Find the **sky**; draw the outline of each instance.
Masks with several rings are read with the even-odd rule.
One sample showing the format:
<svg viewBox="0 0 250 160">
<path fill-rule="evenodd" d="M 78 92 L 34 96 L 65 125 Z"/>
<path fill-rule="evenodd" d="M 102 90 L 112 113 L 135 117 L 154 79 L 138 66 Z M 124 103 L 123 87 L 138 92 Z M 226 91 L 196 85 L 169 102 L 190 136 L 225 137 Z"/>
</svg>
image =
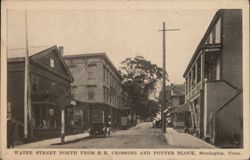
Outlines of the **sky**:
<svg viewBox="0 0 250 160">
<path fill-rule="evenodd" d="M 158 32 L 162 27 L 164 21 L 167 29 L 180 29 L 180 31 L 166 32 L 166 67 L 171 83 L 180 84 L 184 83 L 183 74 L 196 48 L 217 10 L 169 10 L 165 9 L 160 10 L 150 9 L 111 9 L 107 10 L 103 9 L 79 10 L 39 10 L 28 10 L 27 22 L 28 28 L 28 35 L 29 47 L 49 47 L 55 45 L 60 46 L 64 46 L 64 55 L 90 53 L 105 52 L 118 69 L 122 61 L 128 57 L 134 57 L 138 55 L 142 56 L 161 67 L 162 67 L 162 32 Z M 25 46 L 25 10 L 9 10 L 7 19 L 8 47 L 11 50 L 22 50 Z"/>
</svg>

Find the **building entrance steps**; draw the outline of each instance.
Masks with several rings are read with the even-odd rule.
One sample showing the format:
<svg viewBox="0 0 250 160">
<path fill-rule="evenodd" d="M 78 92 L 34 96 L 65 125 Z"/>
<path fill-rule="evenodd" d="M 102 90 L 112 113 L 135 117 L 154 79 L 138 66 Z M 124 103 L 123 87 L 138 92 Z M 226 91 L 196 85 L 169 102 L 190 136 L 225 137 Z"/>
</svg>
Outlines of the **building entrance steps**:
<svg viewBox="0 0 250 160">
<path fill-rule="evenodd" d="M 39 141 L 26 144 L 22 144 L 22 145 L 15 146 L 15 148 L 33 148 L 31 149 L 36 148 L 46 148 L 51 145 L 57 144 L 57 145 L 61 143 L 61 137 L 57 137 L 59 138 L 55 138 L 43 140 Z M 76 141 L 81 139 L 86 138 L 90 135 L 89 134 L 88 132 L 86 132 L 82 133 L 73 135 L 69 135 L 65 136 L 65 142 L 63 143 L 70 143 L 68 142 Z"/>
<path fill-rule="evenodd" d="M 181 148 L 192 148 L 209 149 L 207 148 L 215 149 L 216 147 L 202 140 L 187 133 L 179 132 L 176 130 L 172 128 L 167 128 L 166 131 L 165 136 L 168 143 L 170 145 Z"/>
</svg>

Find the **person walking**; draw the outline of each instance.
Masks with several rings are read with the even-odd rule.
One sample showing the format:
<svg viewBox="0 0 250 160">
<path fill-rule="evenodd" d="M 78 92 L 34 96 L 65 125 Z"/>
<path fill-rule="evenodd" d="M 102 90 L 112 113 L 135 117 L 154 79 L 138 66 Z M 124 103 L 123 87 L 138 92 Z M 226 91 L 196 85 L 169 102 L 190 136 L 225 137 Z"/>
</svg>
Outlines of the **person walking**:
<svg viewBox="0 0 250 160">
<path fill-rule="evenodd" d="M 111 116 L 109 115 L 108 117 L 107 130 L 108 135 L 112 134 L 111 133 Z"/>
</svg>

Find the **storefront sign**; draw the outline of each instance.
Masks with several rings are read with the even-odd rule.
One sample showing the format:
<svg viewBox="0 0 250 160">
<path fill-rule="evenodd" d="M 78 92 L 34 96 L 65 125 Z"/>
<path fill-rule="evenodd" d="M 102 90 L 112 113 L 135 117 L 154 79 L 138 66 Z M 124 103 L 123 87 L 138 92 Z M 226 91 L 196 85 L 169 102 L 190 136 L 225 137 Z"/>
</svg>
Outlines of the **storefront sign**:
<svg viewBox="0 0 250 160">
<path fill-rule="evenodd" d="M 76 105 L 76 101 L 72 100 L 71 101 L 71 105 Z"/>
</svg>

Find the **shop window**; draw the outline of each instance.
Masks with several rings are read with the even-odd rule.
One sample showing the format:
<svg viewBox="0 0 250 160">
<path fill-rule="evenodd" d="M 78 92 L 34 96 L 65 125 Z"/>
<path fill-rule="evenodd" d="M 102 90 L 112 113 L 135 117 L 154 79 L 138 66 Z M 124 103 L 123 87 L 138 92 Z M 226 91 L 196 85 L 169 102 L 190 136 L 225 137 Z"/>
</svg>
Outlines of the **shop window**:
<svg viewBox="0 0 250 160">
<path fill-rule="evenodd" d="M 74 126 L 78 127 L 82 127 L 83 125 L 83 111 L 81 110 L 74 110 Z"/>
<path fill-rule="evenodd" d="M 32 108 L 33 112 L 33 118 L 35 126 L 33 127 L 40 129 L 49 129 L 56 128 L 60 127 L 60 114 L 59 112 L 55 110 L 54 106 L 50 105 L 42 104 L 44 105 L 38 105 Z"/>
</svg>

